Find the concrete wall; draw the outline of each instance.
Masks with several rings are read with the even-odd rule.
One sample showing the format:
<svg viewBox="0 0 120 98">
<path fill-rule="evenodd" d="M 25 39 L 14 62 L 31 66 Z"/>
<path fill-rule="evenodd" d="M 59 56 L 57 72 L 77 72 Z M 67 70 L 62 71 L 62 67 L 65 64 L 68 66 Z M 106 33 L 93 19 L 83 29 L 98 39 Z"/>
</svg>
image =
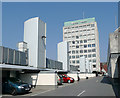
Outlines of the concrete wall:
<svg viewBox="0 0 120 98">
<path fill-rule="evenodd" d="M 84 74 L 80 73 L 81 74 L 73 73 L 68 73 L 67 75 L 75 79 L 76 82 L 78 79 L 78 75 L 80 78 L 81 79 L 86 79 L 86 77 L 90 77 L 89 78 L 97 76 L 94 74 L 88 74 L 82 73 Z"/>
<path fill-rule="evenodd" d="M 57 50 L 58 48 L 58 53 L 57 58 L 58 56 L 58 61 L 62 62 L 63 64 L 63 70 L 67 71 L 70 70 L 69 61 L 69 52 L 68 54 L 69 49 L 68 42 L 65 41 L 63 42 L 58 43 Z"/>
<path fill-rule="evenodd" d="M 92 62 L 89 62 L 89 60 L 83 56 L 84 57 L 80 57 L 80 64 L 79 69 L 80 67 L 80 72 L 83 72 L 92 73 L 93 69 Z"/>
<path fill-rule="evenodd" d="M 80 79 L 86 79 L 86 74 L 79 74 Z"/>
<path fill-rule="evenodd" d="M 40 74 L 32 73 L 33 74 L 29 73 L 27 74 L 20 74 L 20 79 L 27 83 L 29 83 L 33 85 L 39 86 L 40 85 L 57 85 L 57 75 L 54 73 L 38 73 Z"/>
<path fill-rule="evenodd" d="M 108 75 L 112 78 L 118 78 L 118 71 L 117 60 L 120 55 L 119 51 L 120 53 L 120 44 L 119 46 L 120 38 L 120 33 L 119 28 L 115 30 L 113 34 L 112 32 L 109 36 L 109 40 L 108 51 L 108 58 L 107 56 L 108 60 L 107 58 L 108 66 Z"/>
</svg>

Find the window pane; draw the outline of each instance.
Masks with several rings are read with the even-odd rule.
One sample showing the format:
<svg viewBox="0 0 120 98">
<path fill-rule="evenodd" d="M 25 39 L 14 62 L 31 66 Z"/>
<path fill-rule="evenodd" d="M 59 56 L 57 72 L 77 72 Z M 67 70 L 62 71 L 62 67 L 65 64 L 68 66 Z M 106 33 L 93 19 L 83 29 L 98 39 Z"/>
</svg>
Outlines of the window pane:
<svg viewBox="0 0 120 98">
<path fill-rule="evenodd" d="M 88 56 L 90 59 L 91 55 L 91 54 L 89 54 Z"/>
<path fill-rule="evenodd" d="M 93 68 L 96 68 L 96 65 L 93 65 Z"/>
<path fill-rule="evenodd" d="M 88 51 L 89 52 L 91 52 L 90 48 Z"/>
<path fill-rule="evenodd" d="M 93 57 L 96 57 L 96 54 L 93 54 Z"/>
<path fill-rule="evenodd" d="M 75 44 L 75 41 L 72 41 L 73 44 Z"/>
<path fill-rule="evenodd" d="M 72 54 L 75 54 L 75 51 L 72 51 Z"/>
<path fill-rule="evenodd" d="M 79 63 L 79 60 L 77 60 L 77 63 Z"/>
<path fill-rule="evenodd" d="M 72 56 L 72 58 L 75 58 L 75 56 Z"/>
<path fill-rule="evenodd" d="M 79 55 L 76 55 L 76 58 L 79 58 Z"/>
<path fill-rule="evenodd" d="M 96 49 L 92 49 L 92 52 L 96 52 Z"/>
<path fill-rule="evenodd" d="M 83 53 L 83 50 L 80 50 L 80 53 Z"/>
<path fill-rule="evenodd" d="M 91 24 L 91 27 L 94 27 L 94 24 Z"/>
<path fill-rule="evenodd" d="M 79 48 L 79 46 L 76 46 L 76 48 Z"/>
<path fill-rule="evenodd" d="M 87 50 L 84 50 L 84 53 L 87 53 Z"/>
<path fill-rule="evenodd" d="M 75 61 L 72 61 L 72 63 L 75 63 Z"/>
<path fill-rule="evenodd" d="M 83 55 L 85 56 L 86 59 L 87 57 L 87 55 Z"/>
<path fill-rule="evenodd" d="M 95 44 L 92 44 L 92 47 L 95 47 Z"/>
<path fill-rule="evenodd" d="M 91 44 L 88 44 L 88 47 L 91 47 Z"/>
<path fill-rule="evenodd" d="M 84 40 L 84 43 L 87 43 L 87 40 Z"/>
<path fill-rule="evenodd" d="M 82 39 L 81 41 L 80 39 L 80 43 L 83 43 Z"/>
<path fill-rule="evenodd" d="M 83 57 L 83 55 L 80 55 L 80 57 Z"/>
<path fill-rule="evenodd" d="M 93 63 L 97 62 L 96 61 L 96 59 L 93 59 Z"/>
<path fill-rule="evenodd" d="M 80 38 L 78 37 L 80 36 L 76 36 L 76 39 Z"/>
<path fill-rule="evenodd" d="M 84 45 L 84 48 L 87 48 L 87 45 Z"/>
</svg>

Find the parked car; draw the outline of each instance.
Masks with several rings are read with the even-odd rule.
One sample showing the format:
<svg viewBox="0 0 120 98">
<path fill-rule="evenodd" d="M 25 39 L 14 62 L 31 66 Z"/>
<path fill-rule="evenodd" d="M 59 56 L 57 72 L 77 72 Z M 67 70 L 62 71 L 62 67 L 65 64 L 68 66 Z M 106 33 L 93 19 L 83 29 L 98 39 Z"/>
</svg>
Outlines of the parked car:
<svg viewBox="0 0 120 98">
<path fill-rule="evenodd" d="M 65 74 L 62 74 L 64 84 L 65 83 L 73 83 L 74 82 L 74 78 L 70 77 Z"/>
<path fill-rule="evenodd" d="M 27 83 L 22 82 L 21 80 L 13 77 L 9 77 L 11 78 L 6 79 L 8 78 L 3 78 L 2 81 L 2 92 L 5 93 L 9 93 L 13 95 L 19 94 L 22 93 L 26 93 L 30 91 L 32 87 L 32 85 Z"/>
<path fill-rule="evenodd" d="M 57 83 L 58 85 L 62 85 L 63 81 L 63 79 L 61 75 L 57 75 Z"/>
</svg>

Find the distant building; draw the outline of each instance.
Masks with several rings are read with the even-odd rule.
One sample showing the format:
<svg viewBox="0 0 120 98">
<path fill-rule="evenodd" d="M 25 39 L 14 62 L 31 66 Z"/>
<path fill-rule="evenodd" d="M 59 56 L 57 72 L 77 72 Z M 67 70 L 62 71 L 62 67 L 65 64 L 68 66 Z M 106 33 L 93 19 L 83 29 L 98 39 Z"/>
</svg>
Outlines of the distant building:
<svg viewBox="0 0 120 98">
<path fill-rule="evenodd" d="M 28 64 L 26 59 L 27 53 L 23 52 L 13 49 L 1 46 L 0 47 L 0 64 L 4 64 L 17 65 L 27 66 Z"/>
<path fill-rule="evenodd" d="M 50 69 L 61 70 L 63 69 L 63 63 L 58 61 L 46 58 L 46 68 Z"/>
<path fill-rule="evenodd" d="M 106 74 L 108 71 L 107 67 L 107 63 L 106 62 L 104 63 L 100 63 L 100 71 L 102 74 Z"/>
<path fill-rule="evenodd" d="M 18 45 L 18 50 L 23 52 L 27 52 L 27 43 L 25 42 L 19 42 Z"/>
<path fill-rule="evenodd" d="M 80 57 L 84 56 L 86 58 L 91 62 L 93 69 L 93 71 L 100 71 L 100 63 L 99 46 L 99 35 L 97 25 L 97 21 L 96 23 L 95 18 L 86 18 L 88 19 L 84 19 L 73 21 L 64 22 L 63 33 L 63 41 L 67 41 L 69 44 L 69 53 L 70 51 L 69 55 L 70 57 L 69 61 L 70 65 L 79 66 L 80 64 Z"/>
<path fill-rule="evenodd" d="M 108 52 L 108 57 L 107 61 L 108 65 L 108 73 L 109 77 L 116 79 L 118 78 L 120 73 L 119 69 L 118 69 L 120 65 L 118 64 L 120 64 L 118 59 L 120 56 L 120 28 L 117 29 L 112 33 L 109 35 L 109 39 Z"/>
<path fill-rule="evenodd" d="M 34 17 L 36 18 L 32 18 L 24 22 L 24 42 L 28 43 L 27 44 L 28 54 L 28 61 L 29 65 L 34 67 L 41 68 L 46 68 L 46 23 L 44 23 L 41 19 L 40 21 L 39 17 Z"/>
</svg>

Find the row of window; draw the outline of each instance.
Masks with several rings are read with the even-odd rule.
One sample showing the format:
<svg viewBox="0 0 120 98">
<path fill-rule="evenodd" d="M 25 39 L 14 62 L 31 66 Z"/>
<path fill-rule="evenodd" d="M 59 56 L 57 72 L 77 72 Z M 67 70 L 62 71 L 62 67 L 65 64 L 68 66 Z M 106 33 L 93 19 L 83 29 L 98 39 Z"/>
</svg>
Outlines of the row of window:
<svg viewBox="0 0 120 98">
<path fill-rule="evenodd" d="M 64 34 L 75 33 L 88 31 L 88 32 L 96 30 L 93 28 L 92 29 L 88 29 L 80 30 L 72 31 L 64 32 Z"/>
<path fill-rule="evenodd" d="M 91 39 L 85 40 L 87 39 L 83 40 L 79 40 L 73 41 L 69 41 L 69 44 L 73 43 L 71 44 L 73 44 L 77 43 L 75 44 L 83 43 L 87 43 L 89 41 L 95 40 L 95 38 Z"/>
<path fill-rule="evenodd" d="M 93 68 L 96 68 L 96 65 L 94 63 Z M 79 62 L 78 64 L 77 62 L 78 65 L 76 65 L 74 66 L 79 66 Z"/>
<path fill-rule="evenodd" d="M 63 28 L 66 29 L 71 29 L 78 28 L 82 28 L 85 27 L 83 28 L 88 27 L 94 27 L 96 25 L 92 24 L 89 24 L 87 25 L 75 26 Z"/>
<path fill-rule="evenodd" d="M 71 61 L 69 62 L 74 64 L 77 63 L 77 64 L 80 63 L 80 60 L 73 60 Z M 89 60 L 89 62 L 91 62 L 96 63 L 96 59 L 92 59 L 94 60 Z"/>
<path fill-rule="evenodd" d="M 74 56 L 73 54 L 73 56 L 69 56 L 70 60 L 72 58 L 73 59 L 82 57 L 83 55 L 78 55 Z M 87 54 L 89 55 L 85 55 L 83 56 L 87 57 L 85 58 L 89 57 L 87 58 L 96 57 L 96 54 Z"/>
<path fill-rule="evenodd" d="M 86 35 L 85 33 L 84 35 L 74 36 L 67 36 L 69 37 L 65 36 L 63 37 L 66 38 L 74 38 L 78 39 L 82 37 L 84 37 L 95 36 L 95 34 L 88 34 Z"/>
<path fill-rule="evenodd" d="M 76 49 L 77 48 L 84 48 L 91 47 L 95 47 L 95 44 L 87 44 L 89 45 L 86 44 L 84 45 L 76 45 Z M 74 48 L 75 48 L 75 46 L 69 46 Z"/>
<path fill-rule="evenodd" d="M 96 49 L 90 49 L 86 50 L 79 50 L 81 51 L 77 50 L 76 51 L 74 50 L 73 49 L 72 54 L 74 54 L 77 53 L 75 54 L 82 53 L 87 53 L 88 51 L 88 53 L 92 52 L 96 52 Z M 72 52 L 70 51 L 69 51 L 70 53 Z"/>
<path fill-rule="evenodd" d="M 83 43 L 87 43 L 87 41 L 95 40 L 95 38 L 91 39 L 85 40 L 87 39 L 83 40 L 78 41 L 80 40 L 72 41 L 72 45 L 73 44 L 78 43 L 76 44 Z M 91 47 L 91 45 L 90 43 L 88 47 Z M 71 42 L 71 41 L 69 41 L 69 45 Z"/>
</svg>

